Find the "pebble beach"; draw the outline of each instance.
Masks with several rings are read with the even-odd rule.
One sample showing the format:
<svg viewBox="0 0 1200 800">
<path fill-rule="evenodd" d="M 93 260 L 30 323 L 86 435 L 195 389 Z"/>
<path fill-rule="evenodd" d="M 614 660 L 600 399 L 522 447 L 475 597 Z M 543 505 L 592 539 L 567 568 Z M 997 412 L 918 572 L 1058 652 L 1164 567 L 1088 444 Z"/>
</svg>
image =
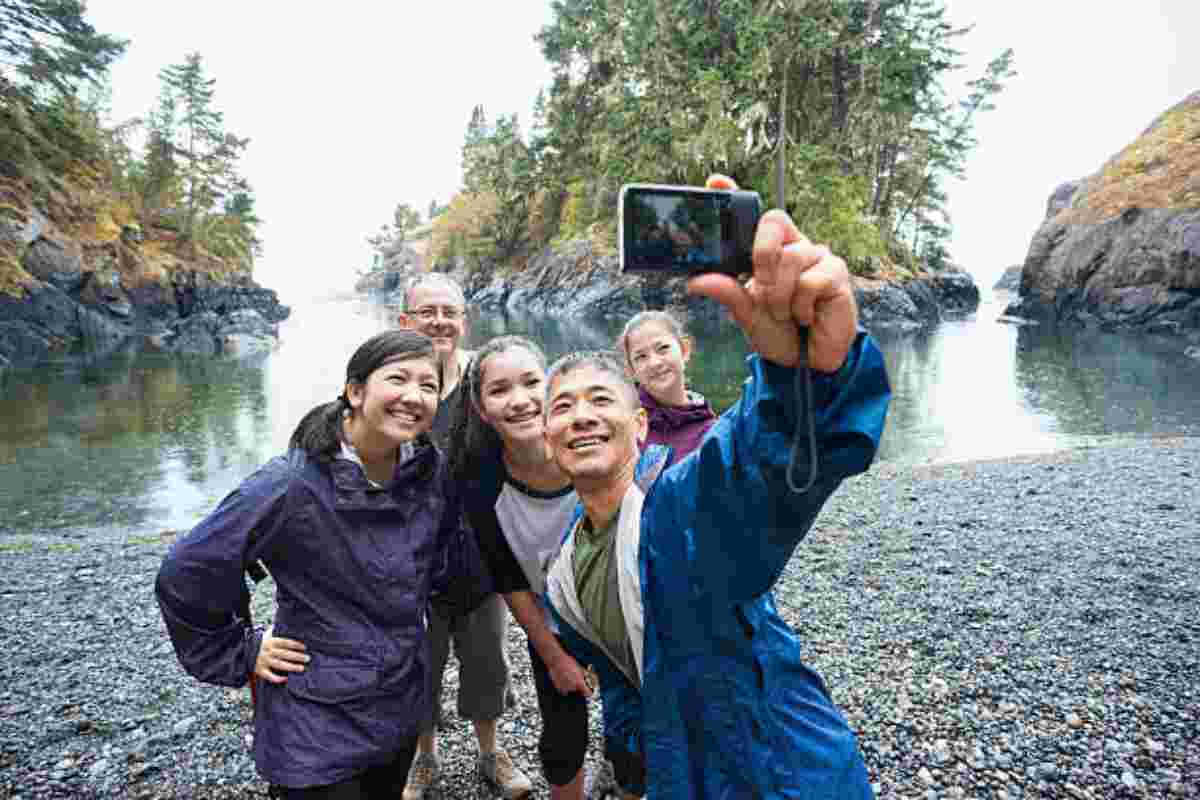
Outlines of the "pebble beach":
<svg viewBox="0 0 1200 800">
<path fill-rule="evenodd" d="M 1038 456 L 931 466 L 877 465 L 836 492 L 776 586 L 776 602 L 856 732 L 878 797 L 929 800 L 964 798 L 1200 798 L 1200 438 L 1159 438 L 1097 444 Z M 137 535 L 116 528 L 0 537 L 0 798 L 265 798 L 247 747 L 252 728 L 248 691 L 201 685 L 178 667 L 153 598 L 153 576 L 176 531 Z M 535 755 L 539 716 L 522 633 L 513 622 L 508 640 L 516 703 L 501 722 L 501 742 L 535 782 L 535 798 L 548 796 Z M 446 681 L 440 793 L 443 798 L 491 797 L 474 777 L 474 737 L 455 713 L 453 659 Z M 256 618 L 266 621 L 273 602 L 265 583 L 255 594 Z M 593 704 L 591 768 L 598 768 L 599 706 Z"/>
</svg>

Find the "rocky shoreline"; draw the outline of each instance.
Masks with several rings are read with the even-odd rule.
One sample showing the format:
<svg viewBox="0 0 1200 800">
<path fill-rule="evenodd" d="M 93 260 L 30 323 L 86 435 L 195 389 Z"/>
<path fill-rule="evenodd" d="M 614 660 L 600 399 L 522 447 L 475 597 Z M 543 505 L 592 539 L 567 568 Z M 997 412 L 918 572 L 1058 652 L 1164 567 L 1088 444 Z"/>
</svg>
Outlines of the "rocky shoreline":
<svg viewBox="0 0 1200 800">
<path fill-rule="evenodd" d="M 30 366 L 51 357 L 85 353 L 91 355 L 109 353 L 132 339 L 144 339 L 149 346 L 163 351 L 209 355 L 223 354 L 244 355 L 272 348 L 278 337 L 278 323 L 287 318 L 290 309 L 279 302 L 275 291 L 250 284 L 229 286 L 171 286 L 128 292 L 123 298 L 93 302 L 48 283 L 34 288 L 19 299 L 0 293 L 0 372 L 6 367 Z"/>
<path fill-rule="evenodd" d="M 488 264 L 468 264 L 461 260 L 436 267 L 456 278 L 463 286 L 469 302 L 482 312 L 598 321 L 627 318 L 646 308 L 677 308 L 702 321 L 712 321 L 723 315 L 718 305 L 706 299 L 687 296 L 684 279 L 621 274 L 617 256 L 599 253 L 590 241 L 578 240 L 541 251 L 521 272 L 509 272 Z M 901 283 L 855 277 L 855 290 L 863 323 L 869 330 L 883 328 L 913 330 L 931 327 L 938 322 L 971 314 L 979 307 L 980 291 L 966 271 L 953 269 L 928 273 Z M 397 302 L 410 272 L 407 267 L 366 276 L 355 288 L 390 302 Z"/>
<path fill-rule="evenodd" d="M 885 461 L 840 489 L 790 563 L 775 592 L 781 612 L 799 631 L 807 659 L 822 676 L 856 730 L 879 798 L 1169 798 L 1194 796 L 1200 784 L 1200 620 L 1200 545 L 1195 522 L 1200 516 L 1200 438 L 1113 442 L 1040 456 L 941 466 L 900 466 Z M 0 798 L 225 798 L 266 796 L 248 755 L 248 692 L 200 685 L 178 668 L 152 596 L 153 576 L 175 532 L 116 528 L 51 530 L 19 535 L 0 526 L 0 732 Z M 501 723 L 502 738 L 519 764 L 538 780 L 536 796 L 547 796 L 536 758 L 537 711 L 522 634 L 514 624 L 509 637 L 517 704 Z M 447 693 L 443 798 L 485 797 L 471 776 L 474 740 Z M 261 587 L 254 597 L 259 621 L 269 619 L 271 594 Z M 594 712 L 593 750 L 600 741 Z"/>
<path fill-rule="evenodd" d="M 150 346 L 164 351 L 213 355 L 220 353 L 244 355 L 271 348 L 277 340 L 277 325 L 290 314 L 274 292 L 253 282 L 247 266 L 236 268 L 206 253 L 187 253 L 173 232 L 152 228 L 155 238 L 147 240 L 123 233 L 116 239 L 90 240 L 63 230 L 42 212 L 31 207 L 22 212 L 8 206 L 6 215 L 0 217 L 0 255 L 12 255 L 13 261 L 0 261 L 0 276 L 7 275 L 15 282 L 0 286 L 0 368 L 29 366 L 48 359 L 82 353 L 92 356 L 108 353 L 133 340 L 144 339 Z M 11 192 L 7 199 L 20 199 Z"/>
</svg>

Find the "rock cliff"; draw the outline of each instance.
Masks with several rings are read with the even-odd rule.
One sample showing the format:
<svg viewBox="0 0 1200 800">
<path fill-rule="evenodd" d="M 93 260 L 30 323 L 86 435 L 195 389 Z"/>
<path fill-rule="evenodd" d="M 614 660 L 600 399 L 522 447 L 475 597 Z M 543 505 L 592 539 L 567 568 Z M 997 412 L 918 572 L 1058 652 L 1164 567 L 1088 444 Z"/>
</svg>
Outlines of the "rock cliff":
<svg viewBox="0 0 1200 800">
<path fill-rule="evenodd" d="M 34 364 L 53 355 L 76 351 L 105 352 L 132 338 L 144 337 L 151 345 L 166 350 L 207 354 L 226 353 L 240 354 L 271 347 L 277 338 L 277 325 L 290 311 L 279 303 L 275 291 L 255 285 L 249 273 L 202 251 L 193 253 L 170 229 L 153 227 L 144 232 L 134 224 L 120 225 L 100 201 L 83 206 L 73 200 L 69 189 L 36 198 L 29 185 L 0 171 L 0 367 Z"/>
<path fill-rule="evenodd" d="M 1019 298 L 1006 310 L 1006 314 L 1046 321 L 1051 320 L 1110 328 L 1134 328 L 1195 338 L 1200 330 L 1200 92 L 1195 92 L 1155 120 L 1135 141 L 1118 153 L 1091 176 L 1059 185 L 1049 197 L 1044 221 L 1032 239 L 1021 273 Z"/>
</svg>

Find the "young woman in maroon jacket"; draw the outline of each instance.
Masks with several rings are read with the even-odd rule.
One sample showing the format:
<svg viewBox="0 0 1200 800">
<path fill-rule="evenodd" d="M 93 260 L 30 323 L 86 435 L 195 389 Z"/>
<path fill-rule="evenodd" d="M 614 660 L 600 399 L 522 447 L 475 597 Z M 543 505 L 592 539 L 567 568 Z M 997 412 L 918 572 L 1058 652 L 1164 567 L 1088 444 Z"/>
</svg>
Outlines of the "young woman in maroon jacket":
<svg viewBox="0 0 1200 800">
<path fill-rule="evenodd" d="M 703 396 L 687 389 L 685 369 L 693 350 L 694 343 L 677 319 L 666 311 L 643 311 L 634 316 L 625 326 L 617 344 L 638 386 L 641 403 L 648 416 L 649 433 L 645 445 L 662 444 L 673 448 L 672 462 L 680 460 L 697 447 L 718 417 Z"/>
</svg>

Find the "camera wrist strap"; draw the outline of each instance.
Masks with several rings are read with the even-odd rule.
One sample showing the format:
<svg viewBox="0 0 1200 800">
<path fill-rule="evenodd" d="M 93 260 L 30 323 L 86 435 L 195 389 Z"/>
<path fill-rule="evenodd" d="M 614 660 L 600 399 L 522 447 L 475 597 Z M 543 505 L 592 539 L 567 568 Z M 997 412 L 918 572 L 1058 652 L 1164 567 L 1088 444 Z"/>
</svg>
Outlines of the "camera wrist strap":
<svg viewBox="0 0 1200 800">
<path fill-rule="evenodd" d="M 811 371 L 809 365 L 808 337 L 809 329 L 802 325 L 799 329 L 799 358 L 795 368 L 794 382 L 796 401 L 796 428 L 794 432 L 789 462 L 786 473 L 787 485 L 792 492 L 798 494 L 807 492 L 815 483 L 818 470 L 815 430 L 815 412 L 813 398 Z M 802 486 L 795 476 L 796 468 L 801 456 L 801 439 L 807 439 L 808 461 L 807 479 Z"/>
</svg>

